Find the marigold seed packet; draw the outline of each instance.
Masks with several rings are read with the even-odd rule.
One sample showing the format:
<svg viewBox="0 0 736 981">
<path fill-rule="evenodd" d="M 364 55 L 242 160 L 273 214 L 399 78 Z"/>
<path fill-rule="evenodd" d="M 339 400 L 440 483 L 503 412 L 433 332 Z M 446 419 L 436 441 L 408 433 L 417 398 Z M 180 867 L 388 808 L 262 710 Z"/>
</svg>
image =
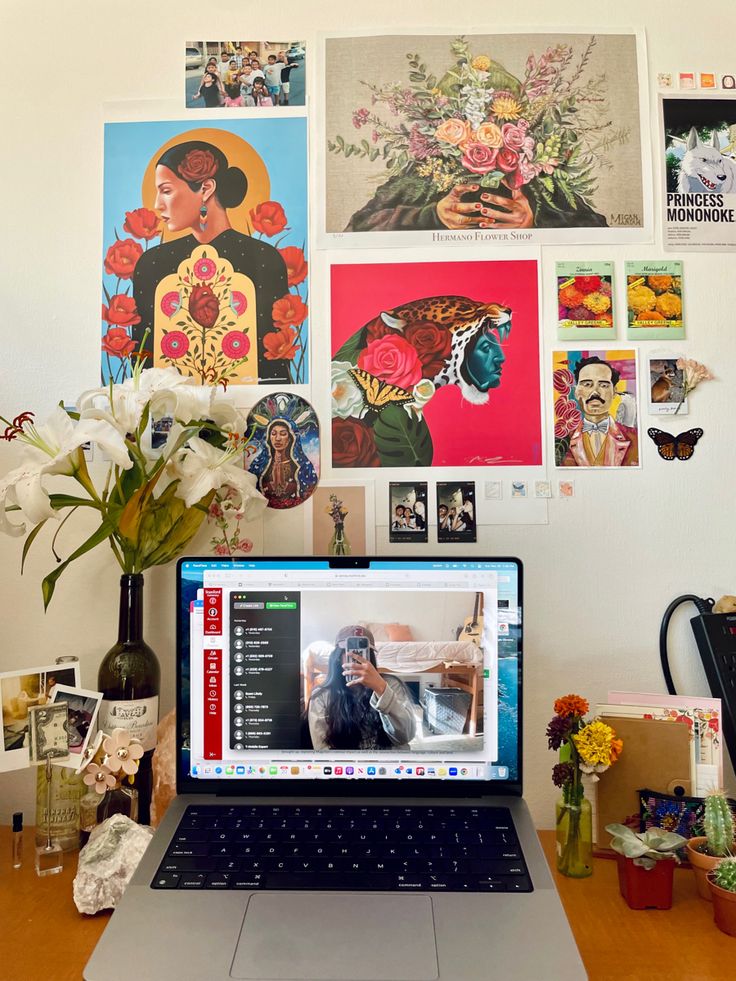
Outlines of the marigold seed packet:
<svg viewBox="0 0 736 981">
<path fill-rule="evenodd" d="M 614 263 L 605 261 L 588 263 L 574 262 L 560 262 L 556 264 L 558 309 L 558 340 L 595 340 L 615 337 L 613 282 Z"/>
<path fill-rule="evenodd" d="M 685 324 L 683 308 L 683 281 L 681 261 L 654 262 L 626 261 L 628 326 L 627 335 L 628 340 L 677 340 L 685 338 Z"/>
</svg>

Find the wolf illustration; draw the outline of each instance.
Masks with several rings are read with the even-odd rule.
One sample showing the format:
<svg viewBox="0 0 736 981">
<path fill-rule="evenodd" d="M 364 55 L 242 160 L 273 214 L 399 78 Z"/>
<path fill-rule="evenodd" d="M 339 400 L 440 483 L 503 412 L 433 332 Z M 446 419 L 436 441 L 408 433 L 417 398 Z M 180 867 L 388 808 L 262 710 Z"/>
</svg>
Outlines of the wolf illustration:
<svg viewBox="0 0 736 981">
<path fill-rule="evenodd" d="M 718 135 L 714 131 L 711 145 L 700 141 L 696 129 L 692 127 L 686 142 L 686 151 L 681 162 L 678 180 L 678 193 L 736 193 L 736 162 L 730 157 L 725 156 L 721 153 Z"/>
</svg>

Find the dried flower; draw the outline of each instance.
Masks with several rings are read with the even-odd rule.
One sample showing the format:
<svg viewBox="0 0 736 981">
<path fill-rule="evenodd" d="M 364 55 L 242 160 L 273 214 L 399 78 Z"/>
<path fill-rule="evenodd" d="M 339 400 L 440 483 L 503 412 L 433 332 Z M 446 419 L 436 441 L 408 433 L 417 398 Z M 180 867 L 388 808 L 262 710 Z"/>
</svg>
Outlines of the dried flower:
<svg viewBox="0 0 736 981">
<path fill-rule="evenodd" d="M 552 779 L 555 786 L 561 788 L 572 781 L 574 777 L 574 767 L 572 763 L 568 762 L 558 763 L 553 766 Z"/>
<path fill-rule="evenodd" d="M 571 731 L 571 723 L 565 718 L 557 715 L 552 718 L 546 729 L 546 734 L 548 738 L 548 747 L 553 750 L 558 750 L 565 741 L 569 738 Z"/>
<path fill-rule="evenodd" d="M 611 745 L 616 735 L 612 728 L 599 720 L 594 720 L 571 737 L 581 759 L 581 769 L 586 772 L 586 767 L 591 769 L 587 771 L 592 773 L 592 768 L 606 768 L 611 764 Z"/>
<path fill-rule="evenodd" d="M 681 401 L 675 411 L 675 415 L 687 396 L 696 388 L 701 381 L 708 380 L 713 380 L 714 376 L 707 367 L 693 359 L 679 358 L 676 363 L 676 367 L 683 371 L 683 393 Z"/>
</svg>

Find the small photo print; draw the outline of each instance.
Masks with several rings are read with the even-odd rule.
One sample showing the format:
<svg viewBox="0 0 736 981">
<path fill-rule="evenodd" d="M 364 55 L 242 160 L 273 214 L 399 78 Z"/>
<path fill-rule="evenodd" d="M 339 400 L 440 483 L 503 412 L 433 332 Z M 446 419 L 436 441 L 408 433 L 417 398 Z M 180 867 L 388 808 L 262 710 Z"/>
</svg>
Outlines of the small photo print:
<svg viewBox="0 0 736 981">
<path fill-rule="evenodd" d="M 29 711 L 32 707 L 47 705 L 54 699 L 57 687 L 62 684 L 77 687 L 79 683 L 79 664 L 69 667 L 60 668 L 54 665 L 37 668 L 29 668 L 0 674 L 0 703 L 2 707 L 3 738 L 0 742 L 0 772 L 22 768 L 28 765 L 30 740 Z"/>
<path fill-rule="evenodd" d="M 477 541 L 475 482 L 459 482 L 437 482 L 437 539 L 439 543 L 462 542 L 473 543 Z"/>
<path fill-rule="evenodd" d="M 69 759 L 59 765 L 76 768 L 81 760 L 94 733 L 100 704 L 103 696 L 101 692 L 77 688 L 57 683 L 51 702 L 52 705 L 62 701 L 66 703 L 68 708 Z"/>
<path fill-rule="evenodd" d="M 528 497 L 528 486 L 527 481 L 516 480 L 511 483 L 511 495 L 512 499 L 523 499 Z"/>
<path fill-rule="evenodd" d="M 151 429 L 151 446 L 153 450 L 158 450 L 166 443 L 170 431 L 174 422 L 173 418 L 169 416 L 165 416 L 152 422 Z"/>
<path fill-rule="evenodd" d="M 660 72 L 657 76 L 657 83 L 659 88 L 664 89 L 672 89 L 674 82 L 672 73 L 668 72 Z"/>
<path fill-rule="evenodd" d="M 722 76 L 721 81 L 721 87 L 725 90 L 732 90 L 736 89 L 736 76 L 731 74 L 727 74 Z"/>
<path fill-rule="evenodd" d="M 534 497 L 540 499 L 548 499 L 552 498 L 552 485 L 550 480 L 537 480 L 534 484 Z"/>
<path fill-rule="evenodd" d="M 613 313 L 613 262 L 595 262 L 589 263 L 561 262 L 556 264 L 558 308 L 558 339 L 565 340 L 594 339 L 615 337 Z"/>
<path fill-rule="evenodd" d="M 558 482 L 558 494 L 561 499 L 572 499 L 575 495 L 574 481 L 564 480 Z"/>
<path fill-rule="evenodd" d="M 192 109 L 243 108 L 268 108 L 305 105 L 305 65 L 306 49 L 304 41 L 186 41 L 185 78 L 186 107 Z"/>
<path fill-rule="evenodd" d="M 650 385 L 648 410 L 650 415 L 669 415 L 673 414 L 688 415 L 688 403 L 684 396 L 684 371 L 677 366 L 678 357 L 648 357 L 648 365 Z"/>
<path fill-rule="evenodd" d="M 499 501 L 503 499 L 503 481 L 492 480 L 494 481 L 484 481 L 484 495 L 486 500 Z"/>
<path fill-rule="evenodd" d="M 701 72 L 699 75 L 701 89 L 715 89 L 718 87 L 716 74 L 711 72 Z"/>
<path fill-rule="evenodd" d="M 389 482 L 389 541 L 393 543 L 418 542 L 424 543 L 428 542 L 427 516 L 428 484 L 424 482 Z"/>
<path fill-rule="evenodd" d="M 681 261 L 653 262 L 626 261 L 628 336 L 629 340 L 678 340 L 685 338 L 685 324 L 683 310 L 683 270 Z"/>
<path fill-rule="evenodd" d="M 692 90 L 696 88 L 696 80 L 695 73 L 691 72 L 679 72 L 679 88 L 682 90 Z"/>
</svg>

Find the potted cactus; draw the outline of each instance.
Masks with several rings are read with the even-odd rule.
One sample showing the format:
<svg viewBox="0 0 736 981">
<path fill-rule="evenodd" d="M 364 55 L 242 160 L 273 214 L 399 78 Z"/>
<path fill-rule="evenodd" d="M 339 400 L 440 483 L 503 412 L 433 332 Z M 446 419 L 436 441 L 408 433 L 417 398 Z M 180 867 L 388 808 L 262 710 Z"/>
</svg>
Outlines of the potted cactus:
<svg viewBox="0 0 736 981">
<path fill-rule="evenodd" d="M 708 873 L 734 850 L 734 818 L 728 801 L 723 791 L 712 791 L 706 798 L 704 820 L 705 836 L 695 837 L 688 840 L 687 846 L 688 859 L 694 871 L 699 895 L 704 899 L 711 901 L 711 891 L 708 884 Z"/>
<path fill-rule="evenodd" d="M 617 852 L 619 885 L 621 893 L 631 909 L 669 909 L 672 904 L 672 892 L 674 864 L 680 862 L 676 852 L 687 841 L 680 835 L 657 828 L 651 828 L 639 834 L 622 824 L 608 824 L 605 829 L 612 835 L 611 848 Z"/>
<path fill-rule="evenodd" d="M 709 873 L 708 880 L 714 908 L 714 919 L 717 926 L 728 935 L 736 937 L 736 857 L 723 858 L 718 865 Z"/>
</svg>

